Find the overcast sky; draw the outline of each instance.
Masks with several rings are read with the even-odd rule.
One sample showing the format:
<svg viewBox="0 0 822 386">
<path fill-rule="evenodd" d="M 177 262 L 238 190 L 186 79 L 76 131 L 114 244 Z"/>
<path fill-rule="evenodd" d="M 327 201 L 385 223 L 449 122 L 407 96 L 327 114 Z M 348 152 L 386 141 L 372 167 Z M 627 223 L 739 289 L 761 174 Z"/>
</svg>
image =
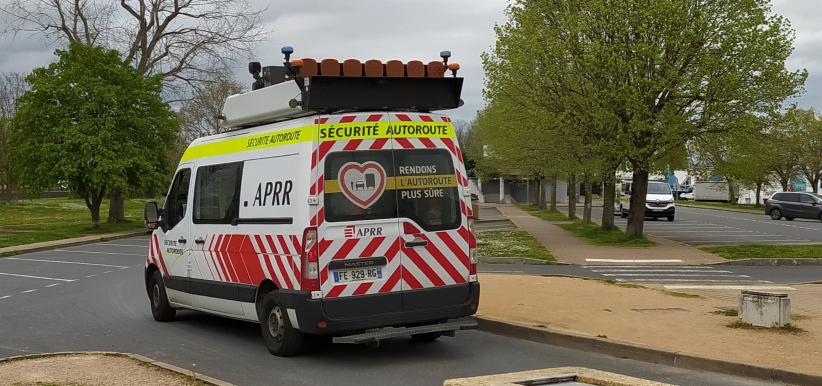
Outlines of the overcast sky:
<svg viewBox="0 0 822 386">
<path fill-rule="evenodd" d="M 295 1 L 275 1 L 253 0 L 262 7 L 269 5 L 264 17 L 271 39 L 259 45 L 252 59 L 260 61 L 265 65 L 281 64 L 279 47 L 290 44 L 295 50 L 295 57 L 336 58 L 343 60 L 349 58 L 366 59 L 437 60 L 440 50 L 450 50 L 453 55 L 450 61 L 460 63 L 461 67 L 459 74 L 465 78 L 463 93 L 464 106 L 449 113 L 455 119 L 470 120 L 483 105 L 482 95 L 483 77 L 480 54 L 490 49 L 494 41 L 494 24 L 503 22 L 506 0 L 382 0 L 378 1 L 358 0 L 334 1 L 311 0 Z M 795 51 L 788 64 L 790 68 L 806 68 L 810 74 L 806 87 L 806 93 L 796 100 L 801 106 L 822 109 L 822 24 L 818 20 L 819 0 L 773 0 L 774 11 L 787 17 L 796 31 Z M 48 64 L 52 59 L 53 48 L 40 39 L 18 36 L 17 39 L 0 39 L 0 72 L 14 71 L 27 73 L 34 67 Z M 234 70 L 237 79 L 250 84 L 245 63 L 239 63 Z"/>
</svg>

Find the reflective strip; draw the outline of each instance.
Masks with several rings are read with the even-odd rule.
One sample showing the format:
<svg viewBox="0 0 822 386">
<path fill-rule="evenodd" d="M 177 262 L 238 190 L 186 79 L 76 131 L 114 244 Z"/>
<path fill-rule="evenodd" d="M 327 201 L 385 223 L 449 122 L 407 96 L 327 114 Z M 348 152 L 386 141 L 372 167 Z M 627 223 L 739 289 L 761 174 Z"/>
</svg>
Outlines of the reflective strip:
<svg viewBox="0 0 822 386">
<path fill-rule="evenodd" d="M 197 158 L 209 157 L 268 148 L 312 141 L 315 126 L 306 126 L 251 135 L 245 135 L 234 138 L 210 142 L 192 146 L 187 149 L 182 157 L 181 162 Z"/>
<path fill-rule="evenodd" d="M 405 189 L 447 188 L 454 188 L 458 186 L 455 175 L 418 175 L 416 176 L 409 176 L 387 177 L 385 190 Z M 337 193 L 341 192 L 339 185 L 338 180 L 324 180 L 324 189 L 325 193 Z"/>
</svg>

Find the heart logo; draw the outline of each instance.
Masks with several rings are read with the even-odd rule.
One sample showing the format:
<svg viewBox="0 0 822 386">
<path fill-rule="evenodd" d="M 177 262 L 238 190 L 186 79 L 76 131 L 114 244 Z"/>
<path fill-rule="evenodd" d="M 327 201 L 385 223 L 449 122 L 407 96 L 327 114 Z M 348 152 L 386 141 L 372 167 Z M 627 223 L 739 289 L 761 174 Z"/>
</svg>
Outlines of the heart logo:
<svg viewBox="0 0 822 386">
<path fill-rule="evenodd" d="M 378 163 L 373 161 L 369 161 L 364 163 L 348 162 L 341 167 L 338 174 L 338 181 L 341 192 L 353 203 L 363 209 L 367 209 L 379 199 L 385 190 L 386 180 L 386 174 L 384 168 Z"/>
</svg>

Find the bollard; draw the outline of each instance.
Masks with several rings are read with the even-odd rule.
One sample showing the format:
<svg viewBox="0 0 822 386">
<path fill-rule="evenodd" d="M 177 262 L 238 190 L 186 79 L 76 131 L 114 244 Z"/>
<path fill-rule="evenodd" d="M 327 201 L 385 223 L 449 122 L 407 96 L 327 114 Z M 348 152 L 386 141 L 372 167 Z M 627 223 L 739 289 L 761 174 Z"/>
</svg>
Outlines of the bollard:
<svg viewBox="0 0 822 386">
<path fill-rule="evenodd" d="M 742 321 L 755 326 L 768 327 L 782 327 L 790 323 L 790 300 L 787 294 L 778 294 L 743 290 L 739 298 L 739 315 Z"/>
</svg>

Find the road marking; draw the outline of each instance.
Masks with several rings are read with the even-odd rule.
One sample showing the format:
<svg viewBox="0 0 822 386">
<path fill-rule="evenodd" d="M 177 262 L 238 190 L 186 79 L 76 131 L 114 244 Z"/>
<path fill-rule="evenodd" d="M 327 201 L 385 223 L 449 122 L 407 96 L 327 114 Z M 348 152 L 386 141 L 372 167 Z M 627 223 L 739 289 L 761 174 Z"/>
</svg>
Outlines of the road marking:
<svg viewBox="0 0 822 386">
<path fill-rule="evenodd" d="M 613 277 L 676 277 L 731 277 L 748 278 L 751 276 L 745 275 L 737 275 L 715 274 L 711 273 L 699 274 L 666 274 L 644 273 L 619 273 L 617 274 L 602 274 L 602 276 Z"/>
<path fill-rule="evenodd" d="M 640 278 L 638 279 L 630 279 L 630 281 L 643 282 L 717 282 L 740 283 L 773 283 L 772 281 L 762 280 L 735 280 L 713 279 L 653 279 L 646 279 Z M 619 281 L 625 281 L 629 279 L 615 279 Z"/>
<path fill-rule="evenodd" d="M 735 243 L 737 244 L 744 241 L 747 242 L 757 243 L 770 242 L 793 243 L 802 242 L 810 242 L 810 240 L 800 239 L 756 239 L 752 240 L 688 240 L 688 243 Z"/>
<path fill-rule="evenodd" d="M 44 287 L 49 288 L 59 285 L 59 283 L 54 283 L 52 284 L 47 285 Z"/>
<path fill-rule="evenodd" d="M 88 251 L 78 250 L 60 249 L 56 249 L 53 251 L 64 252 L 75 252 L 80 253 L 99 254 L 114 255 L 118 255 L 139 256 L 144 257 L 147 255 L 145 254 L 140 254 L 120 253 L 110 252 Z"/>
<path fill-rule="evenodd" d="M 57 278 L 45 277 L 26 275 L 21 274 L 5 273 L 0 272 L 0 275 L 29 278 L 48 280 L 60 281 L 65 282 L 71 282 L 76 281 L 73 279 L 67 279 Z"/>
<path fill-rule="evenodd" d="M 107 274 L 113 272 L 109 270 L 110 271 L 106 271 L 102 273 L 104 274 Z"/>
<path fill-rule="evenodd" d="M 715 230 L 717 231 L 711 230 L 673 230 L 669 231 L 649 231 L 649 233 L 653 232 L 653 234 L 670 233 L 759 233 L 759 232 L 743 230 Z"/>
<path fill-rule="evenodd" d="M 67 264 L 71 264 L 84 265 L 105 267 L 114 268 L 118 268 L 122 269 L 124 268 L 128 268 L 127 266 L 113 265 L 94 263 L 77 262 L 65 261 L 53 260 L 35 259 L 21 258 L 9 257 L 4 260 L 13 260 L 26 261 L 43 262 L 54 263 Z"/>
<path fill-rule="evenodd" d="M 671 263 L 682 262 L 682 259 L 649 259 L 645 260 L 639 259 L 634 260 L 628 259 L 590 259 L 590 258 L 585 261 L 592 262 L 604 262 L 627 263 Z"/>
<path fill-rule="evenodd" d="M 590 271 L 599 273 L 604 272 L 673 272 L 690 273 L 702 272 L 721 273 L 733 273 L 732 271 L 724 270 L 709 270 L 709 271 L 697 269 L 603 269 L 601 270 L 592 270 Z"/>
<path fill-rule="evenodd" d="M 13 297 L 10 295 L 6 295 L 1 297 L 0 296 L 0 300 L 4 300 L 5 299 Z"/>
<path fill-rule="evenodd" d="M 28 290 L 19 292 L 22 294 L 23 293 L 29 293 L 37 291 L 39 289 L 32 289 Z"/>
<path fill-rule="evenodd" d="M 87 275 L 86 278 L 91 278 L 97 276 L 94 274 L 90 274 L 92 275 Z"/>
<path fill-rule="evenodd" d="M 739 285 L 665 285 L 664 288 L 673 290 L 694 289 L 721 290 L 764 290 L 787 291 L 796 291 L 796 288 L 785 286 L 771 286 L 753 285 L 749 286 Z"/>
<path fill-rule="evenodd" d="M 483 273 L 524 273 L 524 271 L 507 271 L 503 270 L 489 271 L 481 270 L 478 272 Z"/>
<path fill-rule="evenodd" d="M 648 268 L 648 265 L 584 265 L 583 268 Z M 664 268 L 687 269 L 695 269 L 712 270 L 715 268 L 711 266 L 683 266 L 673 265 L 671 266 L 664 266 Z"/>
</svg>

